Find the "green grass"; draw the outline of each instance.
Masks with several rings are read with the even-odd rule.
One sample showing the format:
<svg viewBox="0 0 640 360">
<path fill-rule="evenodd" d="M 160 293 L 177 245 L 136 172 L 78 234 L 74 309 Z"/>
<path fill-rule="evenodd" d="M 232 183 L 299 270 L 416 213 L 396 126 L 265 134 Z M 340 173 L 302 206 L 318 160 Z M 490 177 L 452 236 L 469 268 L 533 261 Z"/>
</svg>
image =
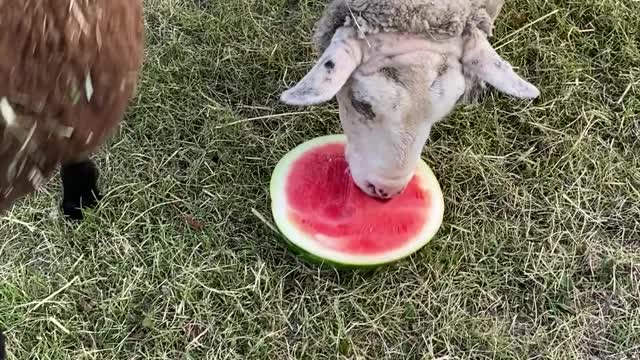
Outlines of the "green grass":
<svg viewBox="0 0 640 360">
<path fill-rule="evenodd" d="M 278 103 L 278 94 L 304 74 L 314 60 L 309 35 L 324 0 L 147 0 L 148 56 L 139 96 L 133 103 L 121 132 L 98 157 L 106 200 L 83 224 L 66 224 L 54 215 L 60 194 L 57 182 L 17 205 L 0 224 L 0 327 L 6 329 L 11 359 L 629 359 L 640 354 L 640 3 L 632 0 L 513 0 L 506 3 L 493 40 L 501 54 L 542 90 L 542 97 L 531 104 L 491 92 L 477 105 L 461 107 L 436 128 L 423 154 L 442 184 L 447 206 L 443 229 L 429 246 L 402 264 L 374 273 L 325 271 L 299 261 L 252 211 L 269 215 L 268 183 L 273 166 L 292 147 L 313 137 L 341 131 L 334 103 L 307 109 L 291 109 Z M 186 215 L 206 225 L 201 231 L 187 224 Z"/>
</svg>

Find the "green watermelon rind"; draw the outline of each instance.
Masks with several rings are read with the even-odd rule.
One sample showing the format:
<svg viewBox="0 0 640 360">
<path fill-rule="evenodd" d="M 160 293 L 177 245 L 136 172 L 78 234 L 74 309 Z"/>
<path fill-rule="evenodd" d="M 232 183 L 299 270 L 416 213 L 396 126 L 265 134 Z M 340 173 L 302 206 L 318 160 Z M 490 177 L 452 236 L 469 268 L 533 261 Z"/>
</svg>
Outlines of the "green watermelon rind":
<svg viewBox="0 0 640 360">
<path fill-rule="evenodd" d="M 301 242 L 312 244 L 314 240 L 302 240 L 306 236 L 290 222 L 282 212 L 286 212 L 285 186 L 287 171 L 296 159 L 313 148 L 333 143 L 346 143 L 346 137 L 342 134 L 318 137 L 298 145 L 281 159 L 273 170 L 270 185 L 272 215 L 280 235 L 290 250 L 305 261 L 316 265 L 333 267 L 339 269 L 372 269 L 392 264 L 409 257 L 418 252 L 431 242 L 441 227 L 444 214 L 444 199 L 440 185 L 430 167 L 421 159 L 418 166 L 417 172 L 422 185 L 430 190 L 432 197 L 432 206 L 428 209 L 430 213 L 429 220 L 425 225 L 422 232 L 408 243 L 413 244 L 420 244 L 401 252 L 394 256 L 385 257 L 378 255 L 379 259 L 373 260 L 341 261 L 331 256 L 322 256 L 309 249 L 305 249 Z M 332 251 L 325 249 L 319 249 L 323 251 Z"/>
<path fill-rule="evenodd" d="M 333 268 L 340 270 L 372 270 L 388 264 L 366 265 L 356 265 L 337 262 L 322 258 L 314 255 L 298 246 L 291 241 L 282 233 L 282 229 L 278 227 L 279 234 L 284 241 L 289 250 L 308 263 L 317 265 L 322 267 Z"/>
</svg>

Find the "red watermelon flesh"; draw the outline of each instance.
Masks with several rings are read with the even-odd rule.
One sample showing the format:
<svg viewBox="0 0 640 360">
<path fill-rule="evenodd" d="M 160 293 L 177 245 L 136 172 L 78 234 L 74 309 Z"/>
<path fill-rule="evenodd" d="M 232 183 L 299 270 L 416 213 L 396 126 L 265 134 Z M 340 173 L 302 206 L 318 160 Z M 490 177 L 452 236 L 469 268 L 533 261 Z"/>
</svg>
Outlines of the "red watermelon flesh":
<svg viewBox="0 0 640 360">
<path fill-rule="evenodd" d="M 419 233 L 428 219 L 432 197 L 429 191 L 420 187 L 418 179 L 414 177 L 404 192 L 388 201 L 383 201 L 370 197 L 360 190 L 352 180 L 344 154 L 345 147 L 343 143 L 329 143 L 307 151 L 293 163 L 286 179 L 286 195 L 290 220 L 304 232 L 310 234 L 326 248 L 355 255 L 376 255 L 402 247 Z"/>
</svg>

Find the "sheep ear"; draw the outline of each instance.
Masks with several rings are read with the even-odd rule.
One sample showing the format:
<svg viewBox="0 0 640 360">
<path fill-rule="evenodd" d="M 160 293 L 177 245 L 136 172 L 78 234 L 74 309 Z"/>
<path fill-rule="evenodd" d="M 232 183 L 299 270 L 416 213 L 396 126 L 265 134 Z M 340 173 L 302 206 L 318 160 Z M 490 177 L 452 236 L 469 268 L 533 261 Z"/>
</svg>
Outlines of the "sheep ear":
<svg viewBox="0 0 640 360">
<path fill-rule="evenodd" d="M 310 105 L 319 104 L 328 101 L 336 95 L 338 91 L 342 88 L 353 72 L 360 64 L 362 60 L 362 52 L 352 29 L 346 28 L 341 28 L 335 33 L 330 44 L 313 67 L 300 82 L 293 87 L 282 93 L 280 100 L 284 103 L 291 105 Z"/>
<path fill-rule="evenodd" d="M 541 93 L 538 88 L 521 77 L 513 71 L 512 65 L 497 54 L 485 36 L 475 32 L 466 43 L 463 58 L 463 65 L 466 72 L 475 76 L 491 85 L 500 91 L 512 96 L 525 99 L 537 98 Z"/>
</svg>

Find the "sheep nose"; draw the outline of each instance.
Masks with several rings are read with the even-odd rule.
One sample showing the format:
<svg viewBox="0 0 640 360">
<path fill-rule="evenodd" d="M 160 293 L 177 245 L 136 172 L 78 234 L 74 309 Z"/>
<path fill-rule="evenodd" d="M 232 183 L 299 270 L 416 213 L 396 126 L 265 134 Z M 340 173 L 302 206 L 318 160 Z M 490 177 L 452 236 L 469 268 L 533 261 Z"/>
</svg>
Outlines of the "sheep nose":
<svg viewBox="0 0 640 360">
<path fill-rule="evenodd" d="M 389 200 L 394 197 L 402 193 L 404 189 L 403 187 L 393 186 L 386 186 L 375 184 L 371 182 L 367 182 L 366 188 L 365 192 L 369 195 L 376 198 L 384 200 Z"/>
</svg>

